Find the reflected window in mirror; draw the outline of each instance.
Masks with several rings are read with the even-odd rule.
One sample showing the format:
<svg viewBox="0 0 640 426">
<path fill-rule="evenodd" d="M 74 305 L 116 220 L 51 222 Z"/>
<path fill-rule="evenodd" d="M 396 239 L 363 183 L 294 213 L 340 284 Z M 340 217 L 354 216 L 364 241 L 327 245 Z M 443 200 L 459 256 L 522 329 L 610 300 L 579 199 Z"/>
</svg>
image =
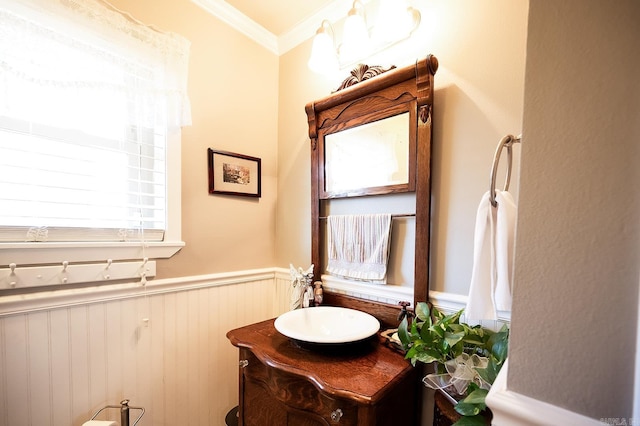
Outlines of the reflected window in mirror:
<svg viewBox="0 0 640 426">
<path fill-rule="evenodd" d="M 410 147 L 409 128 L 409 112 L 327 135 L 325 137 L 325 191 L 329 193 L 350 191 L 363 188 L 405 184 L 409 184 L 409 153 Z"/>
</svg>

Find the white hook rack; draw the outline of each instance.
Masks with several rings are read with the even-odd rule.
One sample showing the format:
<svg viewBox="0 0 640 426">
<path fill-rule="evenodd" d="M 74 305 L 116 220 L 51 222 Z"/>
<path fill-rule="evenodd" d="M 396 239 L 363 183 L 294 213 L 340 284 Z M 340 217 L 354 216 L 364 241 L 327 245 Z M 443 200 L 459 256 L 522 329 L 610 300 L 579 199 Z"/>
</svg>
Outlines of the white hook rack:
<svg viewBox="0 0 640 426">
<path fill-rule="evenodd" d="M 97 264 L 71 264 L 67 261 L 62 262 L 62 271 L 59 265 L 28 267 L 17 267 L 14 262 L 0 269 L 0 290 L 14 288 L 25 288 L 65 284 L 90 283 L 124 280 L 135 280 L 143 277 L 145 282 L 150 278 L 155 277 L 156 271 L 156 262 L 145 259 L 141 261 L 121 262 L 110 262 Z"/>
</svg>

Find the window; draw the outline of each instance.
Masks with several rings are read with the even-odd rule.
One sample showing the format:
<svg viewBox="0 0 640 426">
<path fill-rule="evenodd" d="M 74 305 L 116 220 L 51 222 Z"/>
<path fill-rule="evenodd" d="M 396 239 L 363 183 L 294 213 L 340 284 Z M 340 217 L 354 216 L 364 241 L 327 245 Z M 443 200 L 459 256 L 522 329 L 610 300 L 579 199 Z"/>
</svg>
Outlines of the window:
<svg viewBox="0 0 640 426">
<path fill-rule="evenodd" d="M 159 32 L 96 0 L 18 0 L 0 5 L 0 266 L 12 263 L 26 264 L 139 258 L 141 249 L 150 257 L 169 257 L 183 245 L 180 239 L 180 126 L 191 124 L 186 88 L 189 42 L 178 35 Z"/>
</svg>

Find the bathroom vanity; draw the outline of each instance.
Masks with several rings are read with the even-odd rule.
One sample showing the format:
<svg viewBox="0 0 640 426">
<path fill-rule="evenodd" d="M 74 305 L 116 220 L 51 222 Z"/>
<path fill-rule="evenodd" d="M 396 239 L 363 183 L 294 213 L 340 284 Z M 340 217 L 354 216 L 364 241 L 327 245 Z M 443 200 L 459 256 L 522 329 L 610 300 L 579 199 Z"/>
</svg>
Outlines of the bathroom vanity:
<svg viewBox="0 0 640 426">
<path fill-rule="evenodd" d="M 419 301 L 428 301 L 430 213 L 430 169 L 432 112 L 434 92 L 433 81 L 439 63 L 434 56 L 429 55 L 410 66 L 389 70 L 361 65 L 354 69 L 337 92 L 305 105 L 311 144 L 311 253 L 315 279 L 320 280 L 327 263 L 327 218 L 341 206 L 352 207 L 350 201 L 367 200 L 377 208 L 393 207 L 399 196 L 408 198 L 401 207 L 411 206 L 411 210 L 397 215 L 402 221 L 408 218 L 416 225 L 410 240 L 413 269 L 407 280 L 412 291 L 412 299 L 398 301 L 403 310 Z M 233 345 L 239 348 L 239 424 L 244 426 L 419 425 L 421 388 L 420 369 L 412 367 L 403 354 L 388 346 L 378 333 L 363 341 L 347 344 L 310 346 L 276 331 L 273 319 L 229 331 L 227 336 Z M 324 289 L 323 305 L 360 310 L 376 318 L 384 330 L 398 327 L 400 307 L 392 303 Z M 380 169 L 398 170 L 382 180 L 378 174 Z M 355 158 L 372 157 L 372 161 L 355 166 Z M 383 155 L 367 156 L 373 151 L 380 151 Z M 381 213 L 376 211 L 360 211 L 360 213 Z M 356 176 L 355 182 L 344 177 Z"/>
<path fill-rule="evenodd" d="M 419 369 L 412 367 L 402 354 L 385 345 L 377 335 L 366 341 L 355 344 L 330 347 L 308 347 L 284 336 L 275 329 L 273 319 L 229 331 L 227 336 L 233 345 L 239 348 L 239 379 L 240 387 L 239 410 L 239 426 L 280 426 L 284 425 L 301 426 L 338 425 L 360 426 L 371 425 L 418 425 Z"/>
</svg>

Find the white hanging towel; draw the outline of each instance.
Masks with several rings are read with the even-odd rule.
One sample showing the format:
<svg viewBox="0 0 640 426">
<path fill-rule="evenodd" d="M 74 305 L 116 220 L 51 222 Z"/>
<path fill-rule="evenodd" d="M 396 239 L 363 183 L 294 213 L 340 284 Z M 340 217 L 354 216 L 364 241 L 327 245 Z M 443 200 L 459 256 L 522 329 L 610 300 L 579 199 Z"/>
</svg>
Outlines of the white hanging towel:
<svg viewBox="0 0 640 426">
<path fill-rule="evenodd" d="M 370 214 L 368 215 L 332 215 L 328 217 L 328 258 L 327 273 L 348 278 L 385 284 L 389 254 L 389 247 L 391 228 L 391 214 Z"/>
<path fill-rule="evenodd" d="M 497 208 L 491 205 L 489 192 L 484 194 L 479 205 L 476 218 L 476 227 L 474 237 L 474 260 L 469 295 L 465 313 L 468 319 L 475 320 L 488 319 L 493 320 L 497 319 L 497 311 L 511 311 L 511 292 L 513 276 L 513 263 L 515 232 L 515 221 L 517 213 L 517 208 L 511 194 L 505 191 L 496 190 Z"/>
</svg>

